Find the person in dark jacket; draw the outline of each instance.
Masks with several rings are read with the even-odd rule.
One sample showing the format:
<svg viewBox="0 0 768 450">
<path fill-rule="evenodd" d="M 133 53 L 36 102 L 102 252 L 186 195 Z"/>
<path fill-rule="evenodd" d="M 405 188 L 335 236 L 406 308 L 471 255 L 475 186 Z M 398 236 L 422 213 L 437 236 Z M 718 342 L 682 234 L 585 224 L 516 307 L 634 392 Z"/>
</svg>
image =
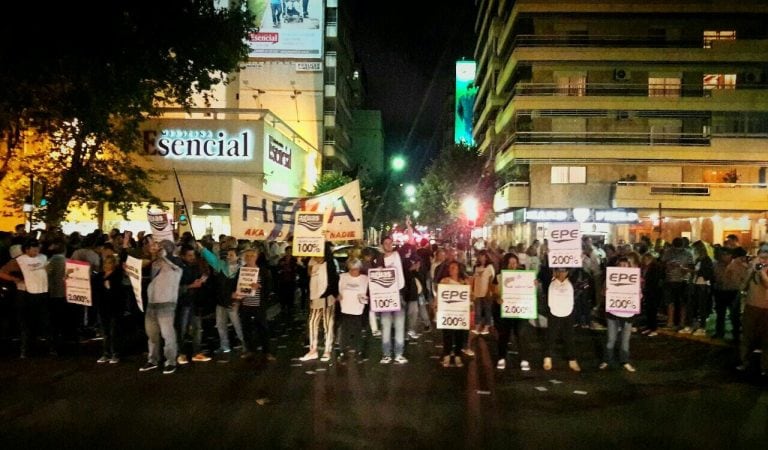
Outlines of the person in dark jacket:
<svg viewBox="0 0 768 450">
<path fill-rule="evenodd" d="M 232 324 L 236 334 L 243 347 L 242 351 L 247 353 L 248 349 L 246 345 L 239 313 L 240 303 L 232 298 L 236 288 L 237 276 L 240 267 L 236 248 L 230 248 L 221 252 L 221 258 L 217 258 L 209 249 L 198 244 L 202 256 L 211 267 L 212 275 L 212 282 L 215 287 L 216 309 L 216 326 L 219 336 L 219 347 L 215 352 L 221 354 L 229 354 L 231 350 L 228 327 L 228 322 Z"/>
<path fill-rule="evenodd" d="M 643 308 L 645 319 L 645 328 L 642 333 L 650 337 L 654 337 L 658 335 L 658 321 L 657 317 L 662 293 L 661 287 L 664 277 L 664 269 L 652 253 L 648 252 L 643 255 L 641 259 L 641 272 L 643 303 Z"/>
<path fill-rule="evenodd" d="M 119 350 L 121 346 L 121 337 L 120 322 L 125 306 L 125 291 L 123 283 L 123 269 L 115 255 L 107 255 L 102 262 L 102 271 L 95 274 L 94 281 L 95 293 L 94 297 L 100 322 L 103 339 L 103 348 L 102 355 L 96 362 L 100 364 L 108 363 L 116 365 L 119 361 Z"/>
<path fill-rule="evenodd" d="M 686 309 L 687 313 L 686 318 L 688 322 L 680 333 L 691 333 L 696 336 L 706 336 L 706 321 L 712 309 L 712 284 L 714 284 L 714 264 L 708 253 L 706 245 L 703 241 L 699 240 L 692 245 L 695 255 L 695 269 L 692 281 L 692 292 L 688 299 L 689 303 Z"/>
</svg>

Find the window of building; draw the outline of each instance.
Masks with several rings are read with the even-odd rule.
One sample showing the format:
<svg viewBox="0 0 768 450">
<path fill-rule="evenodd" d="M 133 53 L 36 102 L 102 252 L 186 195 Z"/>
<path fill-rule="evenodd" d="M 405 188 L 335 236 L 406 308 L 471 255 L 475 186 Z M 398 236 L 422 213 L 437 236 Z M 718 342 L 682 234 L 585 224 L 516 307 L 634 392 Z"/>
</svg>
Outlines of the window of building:
<svg viewBox="0 0 768 450">
<path fill-rule="evenodd" d="M 723 40 L 736 40 L 736 31 L 734 30 L 715 31 L 705 30 L 703 33 L 703 48 L 712 48 L 712 41 Z"/>
<path fill-rule="evenodd" d="M 553 166 L 551 169 L 551 184 L 586 184 L 586 167 L 582 166 Z"/>
<path fill-rule="evenodd" d="M 555 74 L 557 89 L 556 94 L 563 96 L 584 96 L 586 93 L 586 74 Z"/>
<path fill-rule="evenodd" d="M 649 97 L 680 97 L 681 91 L 681 77 L 649 77 L 648 85 L 649 87 Z"/>
<path fill-rule="evenodd" d="M 703 87 L 705 90 L 726 89 L 736 89 L 736 82 L 737 74 L 703 74 Z"/>
</svg>

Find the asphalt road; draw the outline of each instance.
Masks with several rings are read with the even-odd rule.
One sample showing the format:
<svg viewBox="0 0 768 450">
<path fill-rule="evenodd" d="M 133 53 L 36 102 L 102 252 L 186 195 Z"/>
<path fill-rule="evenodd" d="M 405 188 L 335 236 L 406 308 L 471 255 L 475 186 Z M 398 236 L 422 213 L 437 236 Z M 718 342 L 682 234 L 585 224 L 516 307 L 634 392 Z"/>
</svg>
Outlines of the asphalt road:
<svg viewBox="0 0 768 450">
<path fill-rule="evenodd" d="M 407 347 L 408 365 L 379 365 L 380 341 L 374 339 L 369 361 L 344 365 L 318 362 L 300 363 L 294 359 L 305 352 L 303 323 L 272 323 L 277 362 L 245 361 L 235 356 L 228 362 L 193 363 L 168 376 L 158 371 L 138 373 L 145 357 L 137 352 L 115 365 L 96 365 L 100 342 L 79 344 L 76 352 L 57 357 L 36 356 L 20 362 L 6 343 L 0 355 L 0 445 L 4 448 L 335 448 L 430 448 L 594 448 L 597 444 L 614 448 L 765 448 L 768 441 L 768 385 L 755 374 L 740 374 L 731 369 L 735 364 L 735 348 L 698 339 L 666 335 L 649 338 L 633 334 L 631 348 L 636 374 L 620 370 L 598 371 L 605 331 L 577 330 L 577 347 L 583 373 L 570 372 L 565 361 L 555 360 L 555 369 L 543 372 L 538 356 L 530 373 L 518 371 L 514 354 L 506 371 L 496 371 L 493 337 L 476 337 L 472 343 L 478 355 L 463 368 L 442 368 L 438 363 L 440 333 L 426 334 Z M 542 338 L 535 341 L 534 354 L 541 355 Z"/>
</svg>

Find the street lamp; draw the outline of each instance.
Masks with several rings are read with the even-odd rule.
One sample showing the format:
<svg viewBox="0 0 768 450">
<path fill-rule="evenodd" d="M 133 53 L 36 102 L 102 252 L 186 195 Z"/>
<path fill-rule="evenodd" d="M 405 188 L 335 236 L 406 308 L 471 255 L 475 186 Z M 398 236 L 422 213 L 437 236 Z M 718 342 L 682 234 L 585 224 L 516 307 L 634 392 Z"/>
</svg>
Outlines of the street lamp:
<svg viewBox="0 0 768 450">
<path fill-rule="evenodd" d="M 416 187 L 412 184 L 408 184 L 407 186 L 406 184 L 404 191 L 407 197 L 414 197 L 416 194 Z"/>
<path fill-rule="evenodd" d="M 406 166 L 406 162 L 405 158 L 401 155 L 396 155 L 392 157 L 391 162 L 391 168 L 396 172 L 400 172 L 404 170 Z"/>
</svg>

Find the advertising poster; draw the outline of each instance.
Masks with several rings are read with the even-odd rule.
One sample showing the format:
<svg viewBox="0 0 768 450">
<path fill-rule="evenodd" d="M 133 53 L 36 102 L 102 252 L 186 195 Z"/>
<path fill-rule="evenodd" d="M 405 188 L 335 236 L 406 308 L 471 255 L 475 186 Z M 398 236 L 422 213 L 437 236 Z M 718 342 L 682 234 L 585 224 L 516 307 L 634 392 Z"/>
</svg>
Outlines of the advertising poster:
<svg viewBox="0 0 768 450">
<path fill-rule="evenodd" d="M 128 255 L 124 268 L 125 268 L 125 272 L 129 278 L 131 285 L 139 310 L 143 312 L 142 288 L 141 285 L 142 260 Z"/>
<path fill-rule="evenodd" d="M 89 262 L 72 260 L 67 260 L 65 266 L 65 290 L 66 302 L 86 306 L 92 306 L 92 296 L 90 278 L 90 271 L 91 267 Z"/>
<path fill-rule="evenodd" d="M 577 221 L 573 223 L 550 223 L 546 234 L 549 244 L 549 266 L 553 268 L 570 268 L 582 266 L 582 246 L 580 225 Z"/>
<path fill-rule="evenodd" d="M 606 312 L 614 315 L 618 317 L 631 317 L 641 312 L 641 279 L 640 268 L 618 267 L 607 267 L 606 280 Z"/>
<path fill-rule="evenodd" d="M 535 283 L 536 277 L 536 271 L 523 271 L 503 270 L 501 273 L 501 296 L 502 300 L 501 311 L 501 318 L 535 319 L 538 317 L 537 304 L 537 292 Z"/>
<path fill-rule="evenodd" d="M 300 257 L 308 256 L 310 257 L 317 256 L 321 257 L 324 255 L 325 239 L 324 231 L 323 227 L 324 223 L 324 218 L 322 213 L 299 211 L 296 215 L 296 222 L 294 228 L 293 255 Z"/>
<path fill-rule="evenodd" d="M 236 292 L 239 297 L 251 297 L 256 295 L 256 291 L 252 286 L 253 284 L 258 282 L 259 267 L 241 267 L 238 279 L 237 281 Z"/>
<path fill-rule="evenodd" d="M 163 240 L 167 240 L 174 241 L 173 228 L 168 212 L 155 208 L 147 210 L 147 216 L 150 227 L 151 233 L 155 242 L 159 242 Z"/>
<path fill-rule="evenodd" d="M 466 285 L 438 284 L 437 292 L 438 300 L 436 321 L 438 329 L 445 329 L 468 330 L 470 327 L 470 286 Z"/>
<path fill-rule="evenodd" d="M 473 124 L 474 104 L 478 89 L 475 83 L 476 69 L 476 63 L 473 61 L 456 61 L 455 126 L 454 141 L 458 144 L 474 145 L 473 130 Z"/>
<path fill-rule="evenodd" d="M 254 23 L 256 30 L 249 36 L 248 43 L 250 48 L 249 57 L 254 58 L 283 59 L 322 59 L 324 36 L 324 12 L 325 8 L 323 0 L 247 0 L 247 7 L 254 16 Z"/>
<path fill-rule="evenodd" d="M 302 211 L 320 213 L 324 216 L 325 239 L 331 241 L 342 241 L 363 239 L 362 207 L 359 181 L 357 180 L 333 190 L 314 197 L 282 197 L 269 193 L 236 179 L 233 179 L 230 215 L 231 234 L 238 239 L 261 240 L 286 240 L 293 236 L 297 213 Z"/>
<path fill-rule="evenodd" d="M 383 312 L 398 311 L 401 309 L 400 296 L 396 276 L 396 269 L 392 268 L 373 268 L 368 270 L 370 300 L 371 310 L 375 312 Z"/>
</svg>

